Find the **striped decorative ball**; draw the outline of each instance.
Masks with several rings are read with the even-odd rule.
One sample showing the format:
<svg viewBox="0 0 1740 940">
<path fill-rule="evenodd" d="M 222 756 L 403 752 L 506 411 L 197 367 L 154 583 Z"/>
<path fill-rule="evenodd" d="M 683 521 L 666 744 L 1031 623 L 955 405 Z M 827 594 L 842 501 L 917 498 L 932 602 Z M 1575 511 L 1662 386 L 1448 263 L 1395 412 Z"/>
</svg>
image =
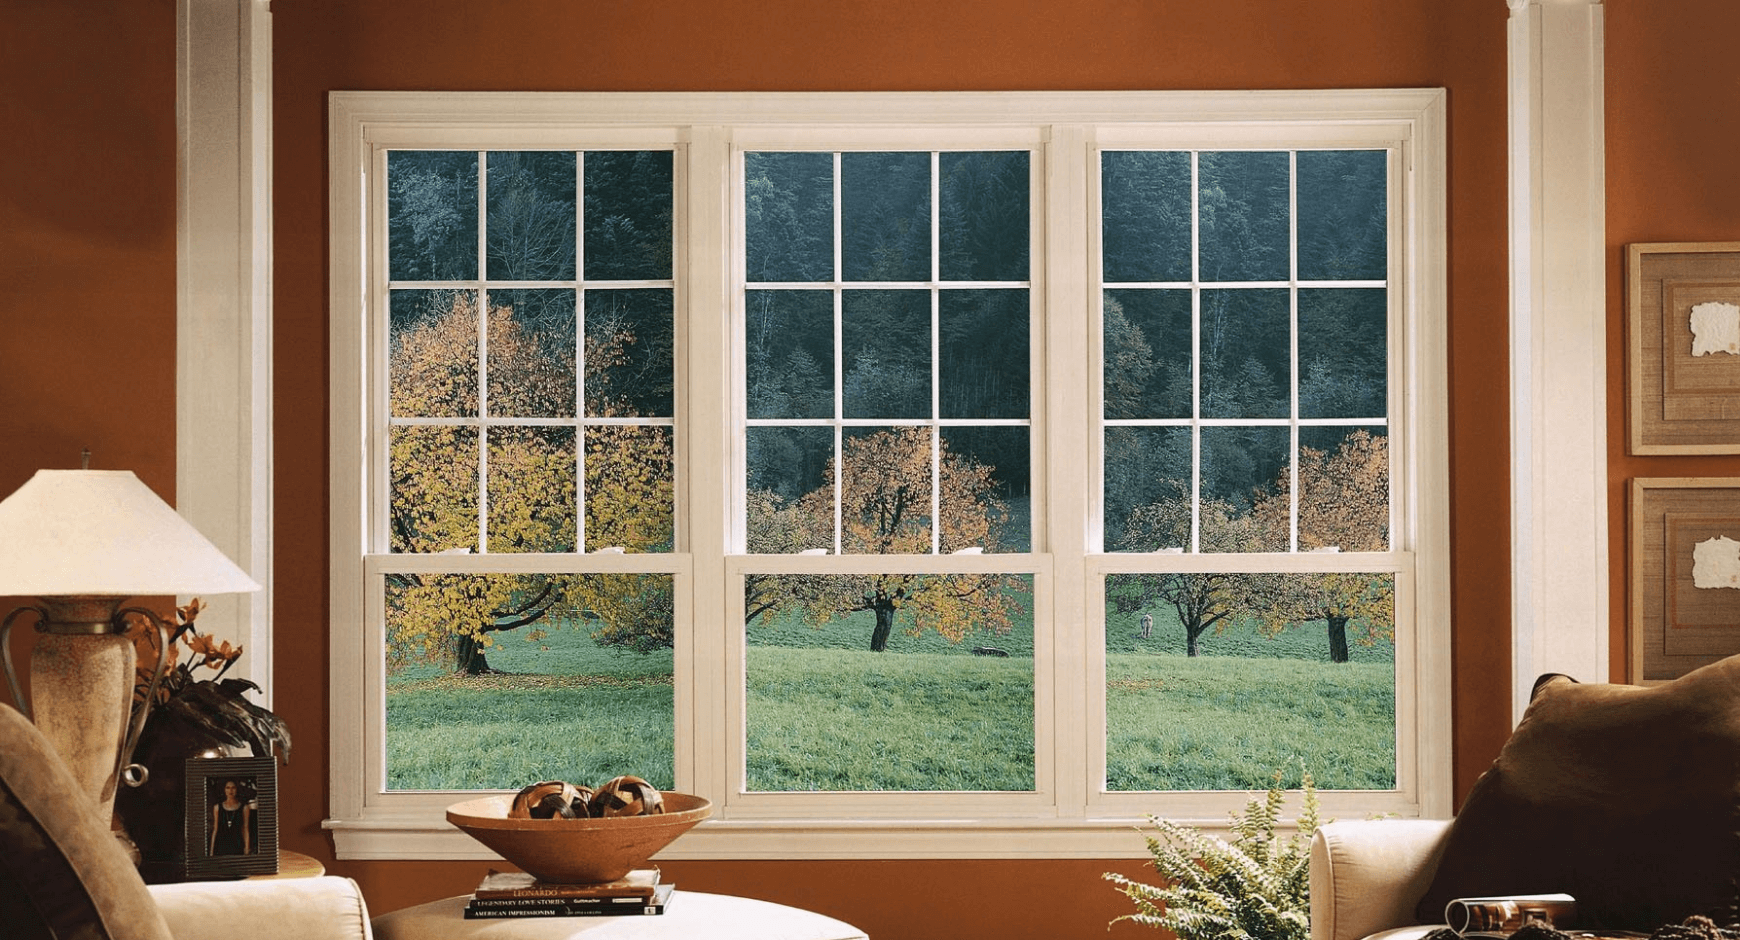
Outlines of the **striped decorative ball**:
<svg viewBox="0 0 1740 940">
<path fill-rule="evenodd" d="M 600 817 L 617 817 L 661 814 L 664 810 L 662 794 L 645 780 L 636 776 L 624 775 L 612 779 L 598 788 L 591 801 L 593 815 Z"/>
<path fill-rule="evenodd" d="M 585 785 L 574 785 L 573 789 L 576 793 L 569 799 L 572 818 L 588 818 L 598 815 L 592 805 L 596 793 L 593 788 Z"/>
<path fill-rule="evenodd" d="M 543 781 L 523 787 L 516 795 L 509 809 L 508 818 L 530 818 L 534 819 L 573 818 L 577 815 L 574 806 L 577 801 L 583 809 L 589 805 L 587 796 L 583 795 L 571 784 L 561 781 Z M 591 814 L 583 812 L 578 815 L 585 816 Z"/>
</svg>

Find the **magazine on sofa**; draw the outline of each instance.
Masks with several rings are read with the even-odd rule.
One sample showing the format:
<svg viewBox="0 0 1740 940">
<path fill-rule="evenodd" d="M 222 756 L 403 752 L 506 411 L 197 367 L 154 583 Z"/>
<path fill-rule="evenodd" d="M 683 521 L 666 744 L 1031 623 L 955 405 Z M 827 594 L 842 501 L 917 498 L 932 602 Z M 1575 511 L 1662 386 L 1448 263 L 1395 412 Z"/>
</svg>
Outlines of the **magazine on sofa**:
<svg viewBox="0 0 1740 940">
<path fill-rule="evenodd" d="M 1444 916 L 1446 923 L 1456 934 L 1467 937 L 1506 937 L 1525 925 L 1536 924 L 1562 930 L 1575 925 L 1576 902 L 1569 894 L 1532 894 L 1465 898 L 1454 899 L 1447 903 Z"/>
</svg>

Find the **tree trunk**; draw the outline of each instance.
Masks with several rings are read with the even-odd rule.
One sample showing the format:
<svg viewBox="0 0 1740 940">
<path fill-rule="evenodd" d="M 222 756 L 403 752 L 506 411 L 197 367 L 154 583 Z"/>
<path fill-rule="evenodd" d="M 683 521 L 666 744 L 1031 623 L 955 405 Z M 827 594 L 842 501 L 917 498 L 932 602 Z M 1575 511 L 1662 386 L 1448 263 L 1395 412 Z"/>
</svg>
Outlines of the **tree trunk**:
<svg viewBox="0 0 1740 940">
<path fill-rule="evenodd" d="M 1326 618 L 1331 661 L 1335 663 L 1346 663 L 1350 661 L 1350 657 L 1346 629 L 1349 617 L 1331 615 Z"/>
<path fill-rule="evenodd" d="M 470 634 L 461 634 L 456 637 L 456 673 L 470 676 L 483 675 L 493 672 L 487 660 L 483 645 L 479 641 L 478 637 Z"/>
<path fill-rule="evenodd" d="M 1197 657 L 1199 653 L 1198 638 L 1207 627 L 1203 624 L 1191 622 L 1185 624 L 1186 630 L 1186 649 L 1187 657 Z"/>
<path fill-rule="evenodd" d="M 870 649 L 874 652 L 884 652 L 892 632 L 896 612 L 896 608 L 892 605 L 877 604 L 873 609 L 876 617 L 876 621 L 871 640 Z"/>
</svg>

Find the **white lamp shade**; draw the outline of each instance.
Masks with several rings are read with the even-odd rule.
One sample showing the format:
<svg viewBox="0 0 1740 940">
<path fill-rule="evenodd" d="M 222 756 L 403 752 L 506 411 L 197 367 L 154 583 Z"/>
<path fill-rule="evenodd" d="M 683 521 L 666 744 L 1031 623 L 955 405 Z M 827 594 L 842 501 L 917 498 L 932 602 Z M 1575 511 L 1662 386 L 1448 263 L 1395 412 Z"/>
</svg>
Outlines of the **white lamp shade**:
<svg viewBox="0 0 1740 940">
<path fill-rule="evenodd" d="M 119 596 L 212 594 L 256 591 L 259 585 L 129 471 L 41 470 L 0 504 L 0 596 Z"/>
</svg>

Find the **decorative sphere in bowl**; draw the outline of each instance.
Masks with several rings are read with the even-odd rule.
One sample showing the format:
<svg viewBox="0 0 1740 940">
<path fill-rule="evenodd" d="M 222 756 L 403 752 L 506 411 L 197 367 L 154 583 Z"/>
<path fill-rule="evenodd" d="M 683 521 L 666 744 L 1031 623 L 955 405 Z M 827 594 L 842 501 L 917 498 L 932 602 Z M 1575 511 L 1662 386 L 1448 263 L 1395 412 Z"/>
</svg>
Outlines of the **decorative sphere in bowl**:
<svg viewBox="0 0 1740 940">
<path fill-rule="evenodd" d="M 556 883 L 597 883 L 619 879 L 635 868 L 645 867 L 647 859 L 711 814 L 711 802 L 699 796 L 668 791 L 662 793 L 664 812 L 652 815 L 593 818 L 509 818 L 513 795 L 497 795 L 457 803 L 447 807 L 446 820 L 540 881 Z"/>
</svg>

